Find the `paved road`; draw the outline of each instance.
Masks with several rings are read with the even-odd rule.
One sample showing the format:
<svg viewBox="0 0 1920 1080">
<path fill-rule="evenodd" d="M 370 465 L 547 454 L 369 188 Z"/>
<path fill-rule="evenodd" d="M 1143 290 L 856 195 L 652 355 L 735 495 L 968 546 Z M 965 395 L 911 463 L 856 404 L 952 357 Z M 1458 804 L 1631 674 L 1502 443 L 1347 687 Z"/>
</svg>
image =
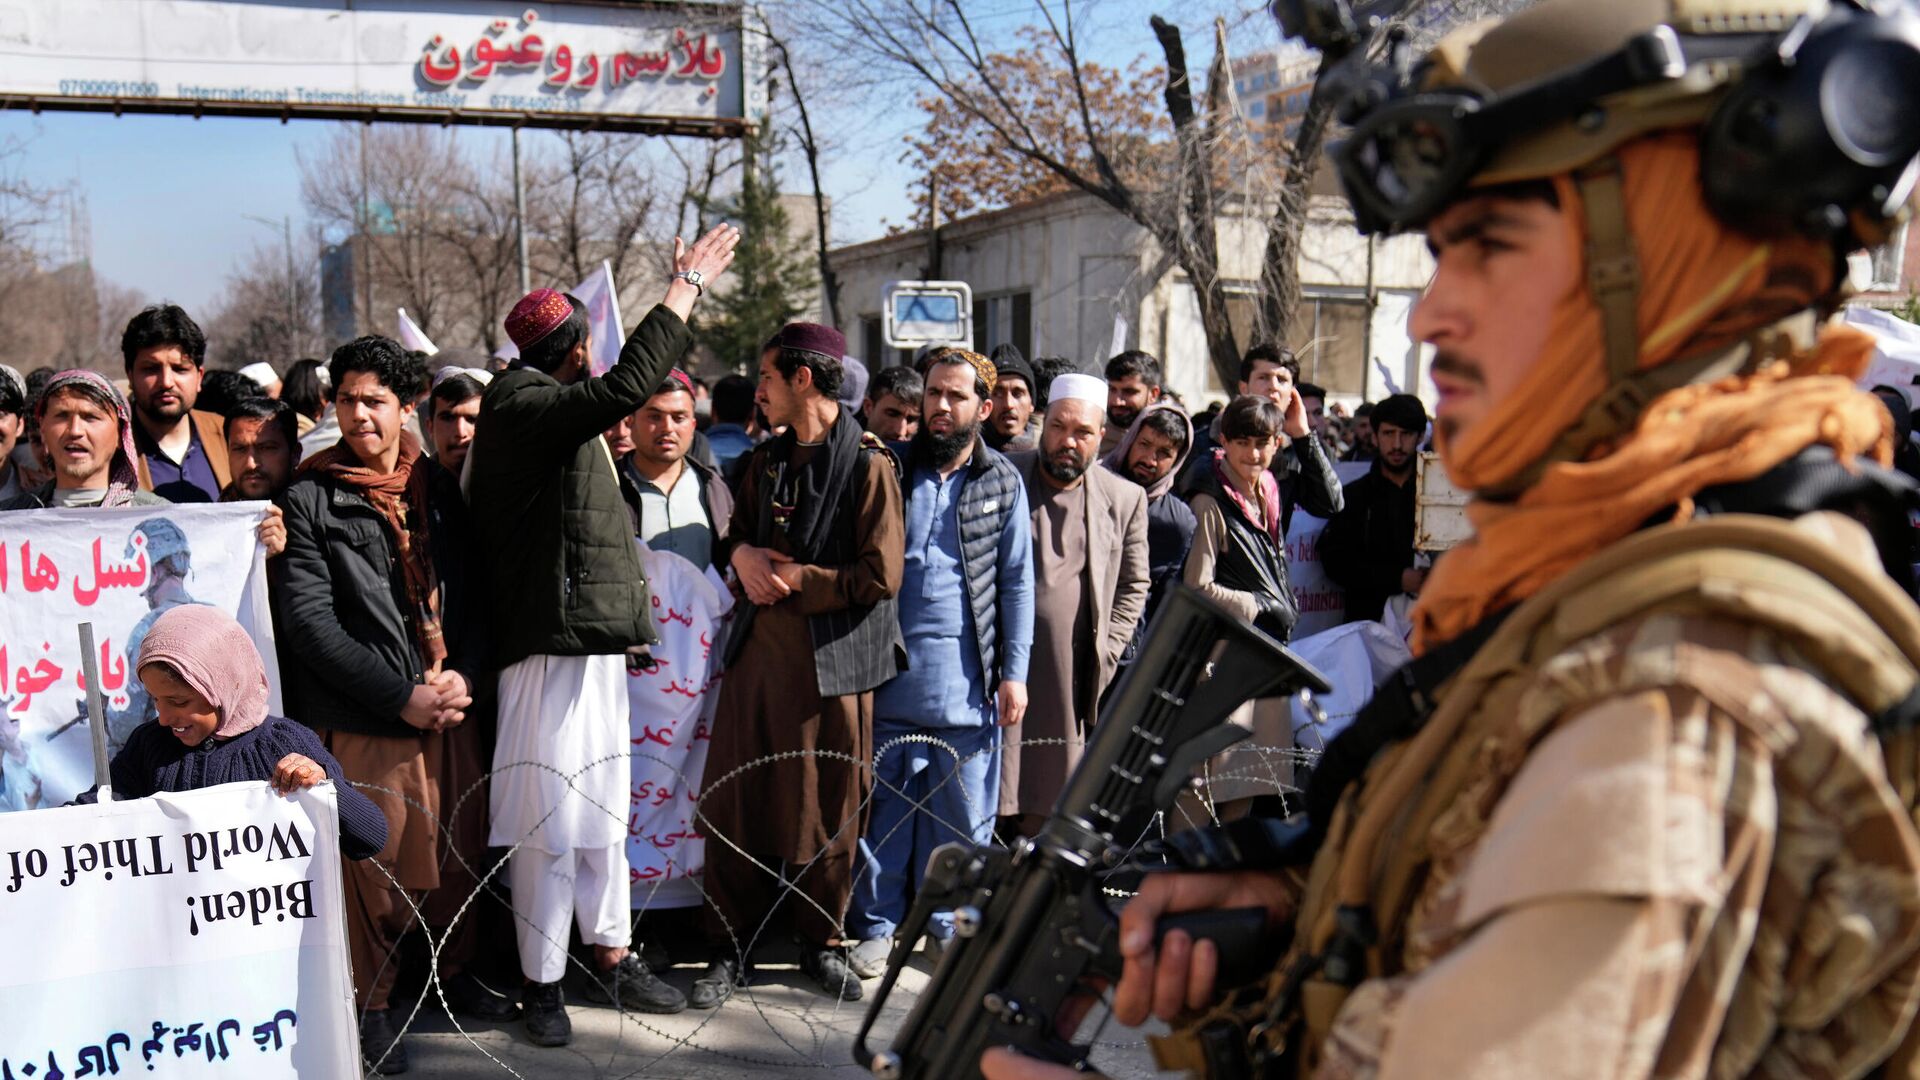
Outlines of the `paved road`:
<svg viewBox="0 0 1920 1080">
<path fill-rule="evenodd" d="M 412 1064 L 411 1077 L 487 1080 L 515 1076 L 536 1080 L 611 1080 L 628 1077 L 734 1080 L 765 1077 L 812 1077 L 857 1080 L 869 1074 L 852 1063 L 851 1043 L 865 1012 L 865 1002 L 846 1004 L 829 1001 L 795 967 L 790 956 L 764 955 L 752 985 L 719 1010 L 663 1016 L 620 1013 L 610 1008 L 584 1004 L 577 993 L 568 991 L 575 1041 L 564 1049 L 543 1049 L 528 1044 L 518 1022 L 485 1026 L 463 1021 L 464 1034 L 431 1002 L 415 1015 L 407 1042 Z M 1113 1027 L 1106 1035 L 1126 1043 L 1104 1044 L 1094 1058 L 1103 1073 L 1111 1077 L 1143 1080 L 1156 1075 L 1134 1033 Z M 880 1023 L 885 1032 L 903 1021 L 915 994 L 925 986 L 931 969 L 924 955 L 914 958 Z M 666 972 L 666 979 L 685 990 L 699 973 L 697 965 L 683 965 Z M 395 999 L 396 1021 L 405 1015 L 403 1003 Z"/>
</svg>

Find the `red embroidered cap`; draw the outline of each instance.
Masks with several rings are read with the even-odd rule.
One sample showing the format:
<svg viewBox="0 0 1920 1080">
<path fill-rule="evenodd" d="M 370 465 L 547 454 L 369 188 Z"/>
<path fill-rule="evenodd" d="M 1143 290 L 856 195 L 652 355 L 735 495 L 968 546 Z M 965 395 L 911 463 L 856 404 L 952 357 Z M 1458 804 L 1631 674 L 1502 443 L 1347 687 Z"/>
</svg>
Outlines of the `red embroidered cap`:
<svg viewBox="0 0 1920 1080">
<path fill-rule="evenodd" d="M 540 288 L 530 292 L 515 305 L 504 321 L 506 332 L 517 348 L 523 351 L 542 339 L 565 322 L 574 310 L 573 303 L 565 294 L 550 288 Z"/>
</svg>

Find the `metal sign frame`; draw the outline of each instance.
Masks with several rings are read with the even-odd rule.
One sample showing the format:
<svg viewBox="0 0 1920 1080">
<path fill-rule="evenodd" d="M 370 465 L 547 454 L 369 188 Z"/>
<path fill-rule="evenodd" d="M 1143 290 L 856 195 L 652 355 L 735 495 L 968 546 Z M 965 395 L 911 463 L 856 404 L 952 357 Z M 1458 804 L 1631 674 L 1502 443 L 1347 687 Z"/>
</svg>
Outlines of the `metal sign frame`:
<svg viewBox="0 0 1920 1080">
<path fill-rule="evenodd" d="M 929 345 L 951 345 L 972 349 L 974 336 L 972 291 L 968 283 L 957 281 L 893 281 L 883 287 L 883 338 L 889 347 L 899 349 L 916 349 Z M 953 300 L 957 304 L 958 318 L 953 320 L 899 320 L 895 305 L 902 297 L 922 297 Z M 964 330 L 960 334 L 924 332 L 943 325 Z"/>
<path fill-rule="evenodd" d="M 684 14 L 692 25 L 720 29 L 738 36 L 738 69 L 720 76 L 739 97 L 743 116 L 703 116 L 620 112 L 523 110 L 438 104 L 429 100 L 404 103 L 321 99 L 376 95 L 332 93 L 295 101 L 290 94 L 279 100 L 188 96 L 155 77 L 132 81 L 87 77 L 86 61 L 102 57 L 79 58 L 71 81 L 73 92 L 39 93 L 0 90 L 0 110 L 61 111 L 145 115 L 221 116 L 334 120 L 661 134 L 731 139 L 754 132 L 765 107 L 764 86 L 749 74 L 761 69 L 762 36 L 746 25 L 744 4 L 672 2 L 668 0 L 528 0 L 512 11 L 580 7 Z M 456 29 L 467 32 L 457 11 L 447 14 Z M 422 16 L 438 14 L 442 5 L 422 4 Z M 339 0 L 342 12 L 352 12 L 356 5 L 350 0 Z M 500 70 L 527 66 L 504 59 Z M 138 58 L 118 57 L 122 66 Z M 415 97 L 430 100 L 434 95 L 422 92 Z M 475 98 L 481 93 L 461 84 Z"/>
</svg>

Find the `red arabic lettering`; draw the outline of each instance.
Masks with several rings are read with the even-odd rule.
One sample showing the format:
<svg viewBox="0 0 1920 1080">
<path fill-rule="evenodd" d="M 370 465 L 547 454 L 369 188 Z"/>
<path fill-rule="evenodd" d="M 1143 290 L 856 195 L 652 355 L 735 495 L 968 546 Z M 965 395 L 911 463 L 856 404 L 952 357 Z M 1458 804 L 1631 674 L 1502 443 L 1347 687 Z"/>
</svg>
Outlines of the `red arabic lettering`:
<svg viewBox="0 0 1920 1080">
<path fill-rule="evenodd" d="M 644 726 L 642 735 L 631 740 L 633 745 L 642 745 L 650 743 L 668 747 L 672 746 L 673 727 L 655 728 L 651 726 Z"/>
<path fill-rule="evenodd" d="M 609 85 L 611 89 L 617 89 L 626 83 L 635 81 L 646 75 L 665 75 L 672 67 L 671 57 L 665 53 L 646 53 L 622 52 L 613 54 Z"/>
<path fill-rule="evenodd" d="M 423 50 L 419 63 L 422 76 L 428 83 L 442 88 L 450 86 L 459 79 L 462 67 L 462 59 L 458 50 L 441 35 L 436 35 Z"/>
<path fill-rule="evenodd" d="M 669 607 L 665 615 L 658 618 L 659 622 L 664 625 L 670 622 L 675 622 L 690 628 L 693 623 L 692 612 L 683 613 Z"/>
<path fill-rule="evenodd" d="M 550 55 L 553 70 L 544 81 L 549 86 L 559 87 L 568 85 L 574 79 L 572 49 L 564 44 L 555 48 Z"/>
<path fill-rule="evenodd" d="M 111 647 L 111 637 L 100 642 L 100 670 L 102 674 L 102 693 L 109 693 L 121 689 L 126 683 L 126 661 L 124 655 L 115 655 Z M 76 672 L 76 685 L 83 692 L 87 690 L 87 685 L 84 669 Z"/>
<path fill-rule="evenodd" d="M 53 686 L 65 671 L 48 659 L 42 657 L 30 671 L 24 664 L 15 671 L 14 688 L 18 694 L 17 703 L 23 712 L 30 709 L 33 697 Z"/>
<path fill-rule="evenodd" d="M 129 564 L 114 563 L 103 560 L 101 539 L 97 538 L 92 542 L 92 583 L 83 588 L 79 574 L 73 577 L 72 586 L 74 599 L 82 606 L 91 606 L 96 602 L 99 592 L 107 588 L 133 588 L 144 584 L 148 570 L 143 537 L 138 537 L 141 543 L 134 562 Z"/>
<path fill-rule="evenodd" d="M 31 541 L 21 543 L 20 550 L 20 570 L 24 586 L 28 592 L 40 592 L 52 590 L 59 585 L 59 572 L 51 559 L 43 553 L 37 561 L 33 559 Z"/>
<path fill-rule="evenodd" d="M 715 45 L 709 46 L 709 35 L 703 32 L 696 38 L 689 35 L 684 29 L 675 30 L 675 45 L 684 51 L 686 59 L 674 73 L 675 77 L 692 77 L 697 76 L 714 79 L 724 73 L 726 64 L 725 54 Z"/>
<path fill-rule="evenodd" d="M 598 85 L 601 68 L 601 62 L 599 56 L 590 53 L 585 59 L 584 64 L 587 74 L 574 83 L 574 88 L 583 90 L 590 89 Z"/>
<path fill-rule="evenodd" d="M 4 542 L 0 542 L 0 592 L 4 592 L 7 588 L 8 578 L 8 573 L 6 557 L 6 546 Z M 4 662 L 0 660 L 0 669 L 4 669 Z"/>
</svg>

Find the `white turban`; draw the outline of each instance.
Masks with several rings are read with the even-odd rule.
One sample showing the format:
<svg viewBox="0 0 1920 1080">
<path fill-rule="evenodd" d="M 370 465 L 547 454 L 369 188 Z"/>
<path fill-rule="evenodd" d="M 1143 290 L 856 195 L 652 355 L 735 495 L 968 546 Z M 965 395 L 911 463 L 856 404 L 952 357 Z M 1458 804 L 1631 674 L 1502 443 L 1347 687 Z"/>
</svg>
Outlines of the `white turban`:
<svg viewBox="0 0 1920 1080">
<path fill-rule="evenodd" d="M 247 365 L 239 370 L 238 374 L 251 380 L 261 387 L 265 388 L 281 380 L 268 362 L 256 362 Z"/>
<path fill-rule="evenodd" d="M 1048 397 L 1049 404 L 1071 399 L 1084 401 L 1103 411 L 1108 404 L 1108 386 L 1102 379 L 1082 373 L 1068 372 L 1056 376 L 1050 385 Z"/>
<path fill-rule="evenodd" d="M 493 373 L 481 368 L 472 368 L 450 365 L 440 368 L 433 377 L 432 385 L 436 388 L 451 377 L 465 375 L 484 387 L 490 384 L 493 377 Z"/>
</svg>

